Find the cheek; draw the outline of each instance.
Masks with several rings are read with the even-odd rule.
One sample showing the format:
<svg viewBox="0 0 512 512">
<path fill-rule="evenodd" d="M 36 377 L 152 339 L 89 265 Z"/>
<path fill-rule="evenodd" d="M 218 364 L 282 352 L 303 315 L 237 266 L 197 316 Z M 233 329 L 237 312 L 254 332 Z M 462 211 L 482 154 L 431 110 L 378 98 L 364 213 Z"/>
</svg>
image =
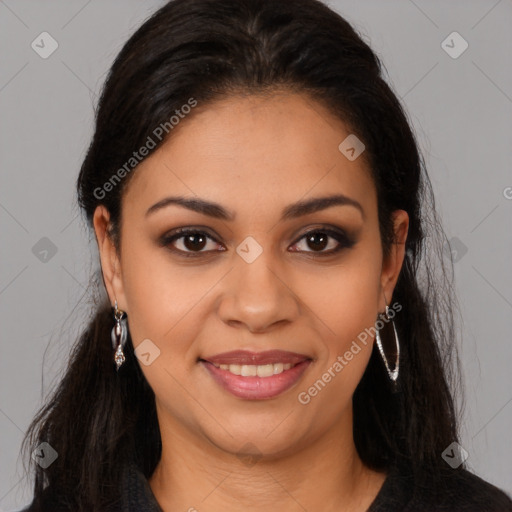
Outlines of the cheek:
<svg viewBox="0 0 512 512">
<path fill-rule="evenodd" d="M 328 278 L 311 282 L 308 290 L 309 303 L 314 311 L 327 327 L 325 331 L 331 341 L 331 350 L 336 349 L 337 352 L 344 351 L 346 346 L 364 330 L 374 325 L 376 320 L 379 300 L 380 280 L 380 265 L 378 260 L 359 251 L 352 256 L 347 262 L 328 272 Z"/>
<path fill-rule="evenodd" d="M 309 284 L 309 304 L 319 320 L 317 331 L 322 334 L 318 338 L 323 344 L 318 363 L 318 367 L 308 385 L 313 385 L 312 393 L 322 393 L 323 397 L 320 401 L 328 401 L 333 400 L 337 403 L 348 403 L 365 370 L 372 352 L 374 337 L 374 328 L 378 310 L 381 265 L 379 260 L 380 254 L 378 247 L 367 247 L 355 252 L 337 268 L 329 271 L 329 278 L 321 280 L 314 278 Z"/>
<path fill-rule="evenodd" d="M 126 250 L 123 256 L 123 285 L 127 303 L 128 321 L 133 344 L 135 348 L 144 340 L 149 339 L 159 348 L 160 354 L 155 364 L 167 366 L 178 359 L 181 361 L 180 371 L 184 371 L 187 365 L 193 361 L 186 361 L 187 342 L 196 336 L 200 323 L 191 321 L 197 313 L 199 300 L 215 282 L 206 275 L 201 279 L 193 276 L 189 270 L 171 264 L 165 249 L 144 245 L 126 237 Z"/>
<path fill-rule="evenodd" d="M 339 414 L 349 406 L 353 394 L 365 371 L 372 353 L 374 338 L 374 327 L 376 319 L 377 295 L 373 280 L 367 277 L 367 281 L 362 278 L 358 280 L 347 280 L 334 296 L 336 300 L 326 301 L 323 318 L 329 325 L 329 334 L 319 339 L 324 346 L 319 358 L 317 367 L 311 377 L 299 391 L 298 399 L 301 404 L 314 403 L 313 409 L 326 425 L 336 420 Z M 327 332 L 326 328 L 321 332 Z"/>
<path fill-rule="evenodd" d="M 125 294 L 128 306 L 128 325 L 136 354 L 143 351 L 137 347 L 149 346 L 147 340 L 151 340 L 150 351 L 154 350 L 157 355 L 147 366 L 140 358 L 139 365 L 147 381 L 155 393 L 158 405 L 164 404 L 164 411 L 173 411 L 171 416 L 192 429 L 196 427 L 188 411 L 194 410 L 194 404 L 182 386 L 196 365 L 196 357 L 191 340 L 197 339 L 202 323 L 194 320 L 204 307 L 199 301 L 204 294 L 216 282 L 206 277 L 202 279 L 191 279 L 190 273 L 170 264 L 164 249 L 146 248 L 133 242 L 130 249 L 125 252 L 123 262 L 123 279 Z"/>
</svg>

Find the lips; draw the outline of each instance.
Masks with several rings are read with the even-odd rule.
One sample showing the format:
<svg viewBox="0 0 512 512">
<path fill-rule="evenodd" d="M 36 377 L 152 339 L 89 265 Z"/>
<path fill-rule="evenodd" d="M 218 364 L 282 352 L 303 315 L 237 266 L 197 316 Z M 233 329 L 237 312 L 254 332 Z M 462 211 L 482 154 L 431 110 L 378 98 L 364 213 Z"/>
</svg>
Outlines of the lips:
<svg viewBox="0 0 512 512">
<path fill-rule="evenodd" d="M 293 352 L 278 350 L 259 352 L 236 350 L 201 359 L 199 361 L 216 383 L 222 388 L 238 398 L 249 400 L 258 400 L 274 398 L 296 385 L 312 362 L 312 358 L 305 355 Z"/>
<path fill-rule="evenodd" d="M 202 358 L 200 358 L 204 361 L 217 365 L 223 364 L 230 365 L 255 365 L 278 364 L 278 363 L 294 365 L 312 359 L 308 356 L 303 354 L 280 350 L 272 350 L 260 352 L 254 352 L 242 350 L 236 350 Z"/>
</svg>

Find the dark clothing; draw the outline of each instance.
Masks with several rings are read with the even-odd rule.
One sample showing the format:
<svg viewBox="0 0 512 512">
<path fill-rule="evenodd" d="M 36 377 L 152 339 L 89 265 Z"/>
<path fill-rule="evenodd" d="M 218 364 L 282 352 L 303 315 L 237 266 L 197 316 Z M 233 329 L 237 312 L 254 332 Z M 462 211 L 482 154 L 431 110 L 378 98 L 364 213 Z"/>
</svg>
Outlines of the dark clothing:
<svg viewBox="0 0 512 512">
<path fill-rule="evenodd" d="M 386 479 L 378 494 L 366 512 L 511 512 L 512 512 L 512 499 L 503 491 L 470 472 L 462 469 L 453 470 L 445 480 L 445 491 L 436 496 L 427 488 L 419 488 L 413 485 L 412 476 L 404 470 L 394 468 L 389 471 Z M 126 469 L 122 485 L 122 504 L 108 512 L 162 512 L 143 473 L 135 465 Z M 51 500 L 48 500 L 48 506 L 43 508 L 43 512 L 64 512 L 64 510 L 51 504 Z M 21 512 L 32 512 L 33 508 L 29 507 Z M 242 512 L 244 507 L 239 507 Z"/>
<path fill-rule="evenodd" d="M 435 495 L 427 488 L 413 485 L 413 480 L 410 474 L 406 471 L 393 468 L 389 473 L 380 491 L 366 512 L 388 512 L 392 511 L 411 512 L 499 512 L 512 512 L 512 499 L 508 494 L 467 470 L 459 468 L 447 473 L 443 491 Z"/>
</svg>

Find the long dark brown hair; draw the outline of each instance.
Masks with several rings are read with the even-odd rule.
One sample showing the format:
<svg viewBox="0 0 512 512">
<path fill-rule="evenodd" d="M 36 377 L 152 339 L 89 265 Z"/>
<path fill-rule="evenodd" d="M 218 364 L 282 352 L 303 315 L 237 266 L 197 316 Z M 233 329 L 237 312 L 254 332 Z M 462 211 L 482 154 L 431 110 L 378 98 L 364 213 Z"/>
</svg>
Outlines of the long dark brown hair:
<svg viewBox="0 0 512 512">
<path fill-rule="evenodd" d="M 394 319 L 402 347 L 398 391 L 394 393 L 376 348 L 353 397 L 355 445 L 362 460 L 370 469 L 385 470 L 396 464 L 407 463 L 418 480 L 426 479 L 433 490 L 447 466 L 440 453 L 458 437 L 458 416 L 453 400 L 460 388 L 459 364 L 455 348 L 453 270 L 443 254 L 444 233 L 437 217 L 432 188 L 414 135 L 402 105 L 383 78 L 383 67 L 378 57 L 346 20 L 318 0 L 172 0 L 153 14 L 127 41 L 111 67 L 98 104 L 94 134 L 77 180 L 78 201 L 90 225 L 96 206 L 105 205 L 111 215 L 110 234 L 118 250 L 122 192 L 136 168 L 103 195 L 104 186 L 151 136 L 160 145 L 153 132 L 193 97 L 200 108 L 235 93 L 263 93 L 281 89 L 304 94 L 323 105 L 363 141 L 377 191 L 379 223 L 383 252 L 386 257 L 393 242 L 392 211 L 406 209 L 410 220 L 405 259 L 392 299 L 403 307 Z M 105 300 L 97 304 L 90 322 L 73 347 L 66 372 L 30 425 L 22 446 L 29 451 L 42 442 L 48 442 L 60 455 L 46 470 L 34 464 L 34 507 L 41 503 L 44 489 L 72 511 L 105 510 L 118 499 L 121 472 L 127 463 L 135 463 L 147 478 L 153 473 L 162 452 L 153 392 L 140 369 L 129 337 L 125 351 L 126 361 L 117 374 L 114 367 L 110 333 L 113 325 L 112 306 Z"/>
</svg>

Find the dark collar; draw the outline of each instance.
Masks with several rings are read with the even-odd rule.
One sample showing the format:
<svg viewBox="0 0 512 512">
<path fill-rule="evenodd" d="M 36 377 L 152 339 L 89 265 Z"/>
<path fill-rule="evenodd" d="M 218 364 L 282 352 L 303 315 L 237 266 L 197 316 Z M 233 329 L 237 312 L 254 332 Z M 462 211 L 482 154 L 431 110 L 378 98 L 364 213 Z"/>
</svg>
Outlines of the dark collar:
<svg viewBox="0 0 512 512">
<path fill-rule="evenodd" d="M 122 505 L 121 510 L 124 512 L 163 512 L 156 499 L 152 491 L 148 481 L 143 473 L 135 464 L 127 465 L 123 475 L 121 493 Z"/>
</svg>

